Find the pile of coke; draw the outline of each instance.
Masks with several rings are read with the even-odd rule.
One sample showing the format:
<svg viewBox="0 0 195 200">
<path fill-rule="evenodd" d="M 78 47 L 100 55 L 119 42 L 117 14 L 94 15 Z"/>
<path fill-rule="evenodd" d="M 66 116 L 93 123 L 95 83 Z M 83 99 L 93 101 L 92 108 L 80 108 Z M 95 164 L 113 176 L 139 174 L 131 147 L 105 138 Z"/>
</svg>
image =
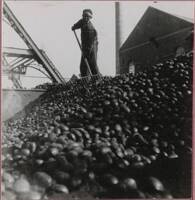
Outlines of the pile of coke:
<svg viewBox="0 0 195 200">
<path fill-rule="evenodd" d="M 34 87 L 33 89 L 46 89 L 50 88 L 53 84 L 48 82 L 41 84 Z"/>
<path fill-rule="evenodd" d="M 94 197 L 103 198 L 186 198 L 191 196 L 191 170 L 192 144 L 192 75 L 193 55 L 190 53 L 153 66 L 146 71 L 137 73 L 136 75 L 126 74 L 112 78 L 104 76 L 101 80 L 87 81 L 84 85 L 80 79 L 71 84 L 51 86 L 47 92 L 34 102 L 27 106 L 24 111 L 4 123 L 3 130 L 2 158 L 3 166 L 2 179 L 3 177 L 2 189 L 4 198 L 21 199 L 43 199 L 57 193 L 67 195 L 76 192 L 86 192 Z"/>
</svg>

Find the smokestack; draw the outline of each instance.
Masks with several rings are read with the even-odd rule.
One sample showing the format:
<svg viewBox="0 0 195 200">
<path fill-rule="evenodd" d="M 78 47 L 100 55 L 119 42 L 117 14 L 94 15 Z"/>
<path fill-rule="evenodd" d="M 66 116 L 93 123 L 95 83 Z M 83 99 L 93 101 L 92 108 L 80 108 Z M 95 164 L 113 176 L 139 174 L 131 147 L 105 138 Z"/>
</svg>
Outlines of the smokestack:
<svg viewBox="0 0 195 200">
<path fill-rule="evenodd" d="M 115 2 L 115 30 L 116 34 L 115 43 L 116 47 L 115 45 L 116 50 L 115 48 L 116 52 L 116 74 L 120 74 L 120 70 L 119 55 L 119 51 L 121 44 L 121 15 L 120 10 L 121 12 L 121 7 L 120 2 Z"/>
</svg>

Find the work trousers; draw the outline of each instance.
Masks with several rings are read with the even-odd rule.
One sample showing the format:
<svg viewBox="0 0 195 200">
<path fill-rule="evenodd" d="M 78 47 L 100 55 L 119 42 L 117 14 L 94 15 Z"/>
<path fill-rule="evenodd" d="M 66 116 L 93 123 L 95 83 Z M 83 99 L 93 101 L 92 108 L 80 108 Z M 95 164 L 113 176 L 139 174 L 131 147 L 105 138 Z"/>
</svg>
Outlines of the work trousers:
<svg viewBox="0 0 195 200">
<path fill-rule="evenodd" d="M 92 75 L 96 75 L 99 74 L 99 70 L 97 64 L 97 52 L 98 48 L 95 44 L 90 52 L 86 52 L 84 51 L 84 56 L 81 57 L 80 70 L 81 77 L 84 77 L 89 75 L 89 73 L 88 68 L 84 59 L 84 57 L 85 55 L 86 60 L 87 59 Z"/>
</svg>

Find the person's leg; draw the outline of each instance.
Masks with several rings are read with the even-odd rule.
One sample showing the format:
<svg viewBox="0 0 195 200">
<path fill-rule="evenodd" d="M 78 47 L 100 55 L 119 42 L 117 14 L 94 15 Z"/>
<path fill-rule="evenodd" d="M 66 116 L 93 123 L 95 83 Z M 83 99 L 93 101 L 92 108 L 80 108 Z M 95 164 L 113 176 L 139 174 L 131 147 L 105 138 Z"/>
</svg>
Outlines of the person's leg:
<svg viewBox="0 0 195 200">
<path fill-rule="evenodd" d="M 80 68 L 81 77 L 83 77 L 87 76 L 87 67 L 83 57 L 82 55 L 81 59 Z"/>
<path fill-rule="evenodd" d="M 97 64 L 97 49 L 96 44 L 92 51 L 90 55 L 89 63 L 92 74 L 92 75 L 96 75 L 99 74 L 99 70 Z"/>
</svg>

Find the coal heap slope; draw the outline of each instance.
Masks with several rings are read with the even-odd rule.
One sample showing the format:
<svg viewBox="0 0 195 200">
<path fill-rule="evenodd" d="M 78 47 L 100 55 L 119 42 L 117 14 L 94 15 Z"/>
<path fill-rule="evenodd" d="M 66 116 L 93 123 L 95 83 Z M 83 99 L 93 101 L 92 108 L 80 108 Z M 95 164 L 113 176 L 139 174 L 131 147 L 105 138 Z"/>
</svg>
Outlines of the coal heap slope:
<svg viewBox="0 0 195 200">
<path fill-rule="evenodd" d="M 100 80 L 94 81 L 89 81 L 85 84 L 78 80 L 71 84 L 50 86 L 47 91 L 37 100 L 26 108 L 22 115 L 5 122 L 4 129 L 2 151 L 9 156 L 3 157 L 3 167 L 6 173 L 13 177 L 16 172 L 25 175 L 30 183 L 36 180 L 39 184 L 43 182 L 42 186 L 47 190 L 65 193 L 84 190 L 95 196 L 104 197 L 142 198 L 159 197 L 164 198 L 175 197 L 182 198 L 191 196 L 191 185 L 192 125 L 192 75 L 193 55 L 190 53 L 162 63 L 156 64 L 146 71 L 140 72 L 135 75 L 126 74 L 115 77 L 104 77 Z"/>
</svg>

